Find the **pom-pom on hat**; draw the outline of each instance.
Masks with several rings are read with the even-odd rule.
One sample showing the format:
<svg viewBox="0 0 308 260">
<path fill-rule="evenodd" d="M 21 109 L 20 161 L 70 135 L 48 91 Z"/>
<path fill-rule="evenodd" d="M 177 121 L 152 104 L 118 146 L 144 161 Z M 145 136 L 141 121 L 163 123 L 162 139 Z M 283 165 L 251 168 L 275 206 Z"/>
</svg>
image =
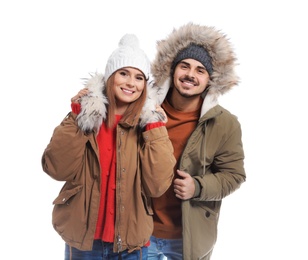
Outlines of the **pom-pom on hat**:
<svg viewBox="0 0 308 260">
<path fill-rule="evenodd" d="M 137 37 L 133 34 L 126 34 L 120 39 L 117 49 L 113 51 L 108 60 L 106 65 L 104 78 L 106 83 L 111 75 L 116 71 L 124 67 L 132 67 L 140 70 L 145 76 L 148 81 L 150 70 L 150 62 L 147 56 L 143 50 L 139 46 L 139 41 Z"/>
</svg>

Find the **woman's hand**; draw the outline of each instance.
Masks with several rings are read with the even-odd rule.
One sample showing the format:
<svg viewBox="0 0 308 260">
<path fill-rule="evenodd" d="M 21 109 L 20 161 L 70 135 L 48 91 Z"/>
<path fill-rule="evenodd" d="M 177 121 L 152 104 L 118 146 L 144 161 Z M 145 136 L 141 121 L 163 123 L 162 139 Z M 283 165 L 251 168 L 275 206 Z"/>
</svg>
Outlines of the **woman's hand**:
<svg viewBox="0 0 308 260">
<path fill-rule="evenodd" d="M 71 102 L 74 103 L 80 103 L 80 99 L 84 96 L 88 94 L 89 90 L 88 92 L 88 88 L 83 88 L 85 89 L 81 89 L 78 93 L 78 94 L 71 98 Z"/>
<path fill-rule="evenodd" d="M 156 111 L 159 115 L 162 122 L 166 124 L 168 120 L 167 116 L 164 110 L 161 106 L 157 105 L 156 106 Z"/>
</svg>

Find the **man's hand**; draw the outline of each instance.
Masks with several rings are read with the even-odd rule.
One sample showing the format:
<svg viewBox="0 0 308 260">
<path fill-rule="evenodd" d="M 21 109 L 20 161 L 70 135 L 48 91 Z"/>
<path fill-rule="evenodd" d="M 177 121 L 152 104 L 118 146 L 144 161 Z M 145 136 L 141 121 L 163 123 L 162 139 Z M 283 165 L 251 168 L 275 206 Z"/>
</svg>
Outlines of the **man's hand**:
<svg viewBox="0 0 308 260">
<path fill-rule="evenodd" d="M 194 196 L 195 188 L 195 184 L 193 179 L 190 174 L 187 173 L 183 171 L 177 170 L 178 175 L 182 178 L 176 178 L 174 181 L 174 191 L 176 195 L 176 197 L 183 200 L 187 200 L 193 197 Z"/>
</svg>

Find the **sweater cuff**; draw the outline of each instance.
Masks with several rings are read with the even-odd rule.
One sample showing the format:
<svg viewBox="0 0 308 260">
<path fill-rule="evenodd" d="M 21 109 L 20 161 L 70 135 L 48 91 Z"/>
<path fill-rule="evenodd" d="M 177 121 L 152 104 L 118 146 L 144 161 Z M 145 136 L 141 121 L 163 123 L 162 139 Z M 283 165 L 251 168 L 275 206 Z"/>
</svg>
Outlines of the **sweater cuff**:
<svg viewBox="0 0 308 260">
<path fill-rule="evenodd" d="M 72 112 L 78 115 L 79 114 L 81 110 L 81 107 L 80 103 L 76 103 L 75 102 L 71 103 L 71 106 Z"/>
<path fill-rule="evenodd" d="M 145 130 L 147 131 L 152 129 L 155 128 L 163 126 L 167 125 L 166 124 L 162 122 L 153 122 L 155 123 L 150 123 L 146 125 L 146 129 Z"/>
<path fill-rule="evenodd" d="M 195 192 L 193 198 L 197 198 L 200 197 L 201 193 L 201 185 L 199 181 L 195 178 L 194 177 L 195 188 Z"/>
</svg>

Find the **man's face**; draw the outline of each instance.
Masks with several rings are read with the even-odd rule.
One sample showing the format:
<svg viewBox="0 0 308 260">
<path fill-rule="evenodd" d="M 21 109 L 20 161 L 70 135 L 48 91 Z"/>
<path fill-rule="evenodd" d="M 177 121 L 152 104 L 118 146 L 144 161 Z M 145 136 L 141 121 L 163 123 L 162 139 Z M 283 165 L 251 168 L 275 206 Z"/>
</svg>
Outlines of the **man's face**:
<svg viewBox="0 0 308 260">
<path fill-rule="evenodd" d="M 174 86 L 177 91 L 181 96 L 186 97 L 190 97 L 197 96 L 201 95 L 206 88 L 210 78 L 208 73 L 206 69 L 199 61 L 192 59 L 185 59 L 179 62 L 175 68 L 173 79 Z"/>
</svg>

